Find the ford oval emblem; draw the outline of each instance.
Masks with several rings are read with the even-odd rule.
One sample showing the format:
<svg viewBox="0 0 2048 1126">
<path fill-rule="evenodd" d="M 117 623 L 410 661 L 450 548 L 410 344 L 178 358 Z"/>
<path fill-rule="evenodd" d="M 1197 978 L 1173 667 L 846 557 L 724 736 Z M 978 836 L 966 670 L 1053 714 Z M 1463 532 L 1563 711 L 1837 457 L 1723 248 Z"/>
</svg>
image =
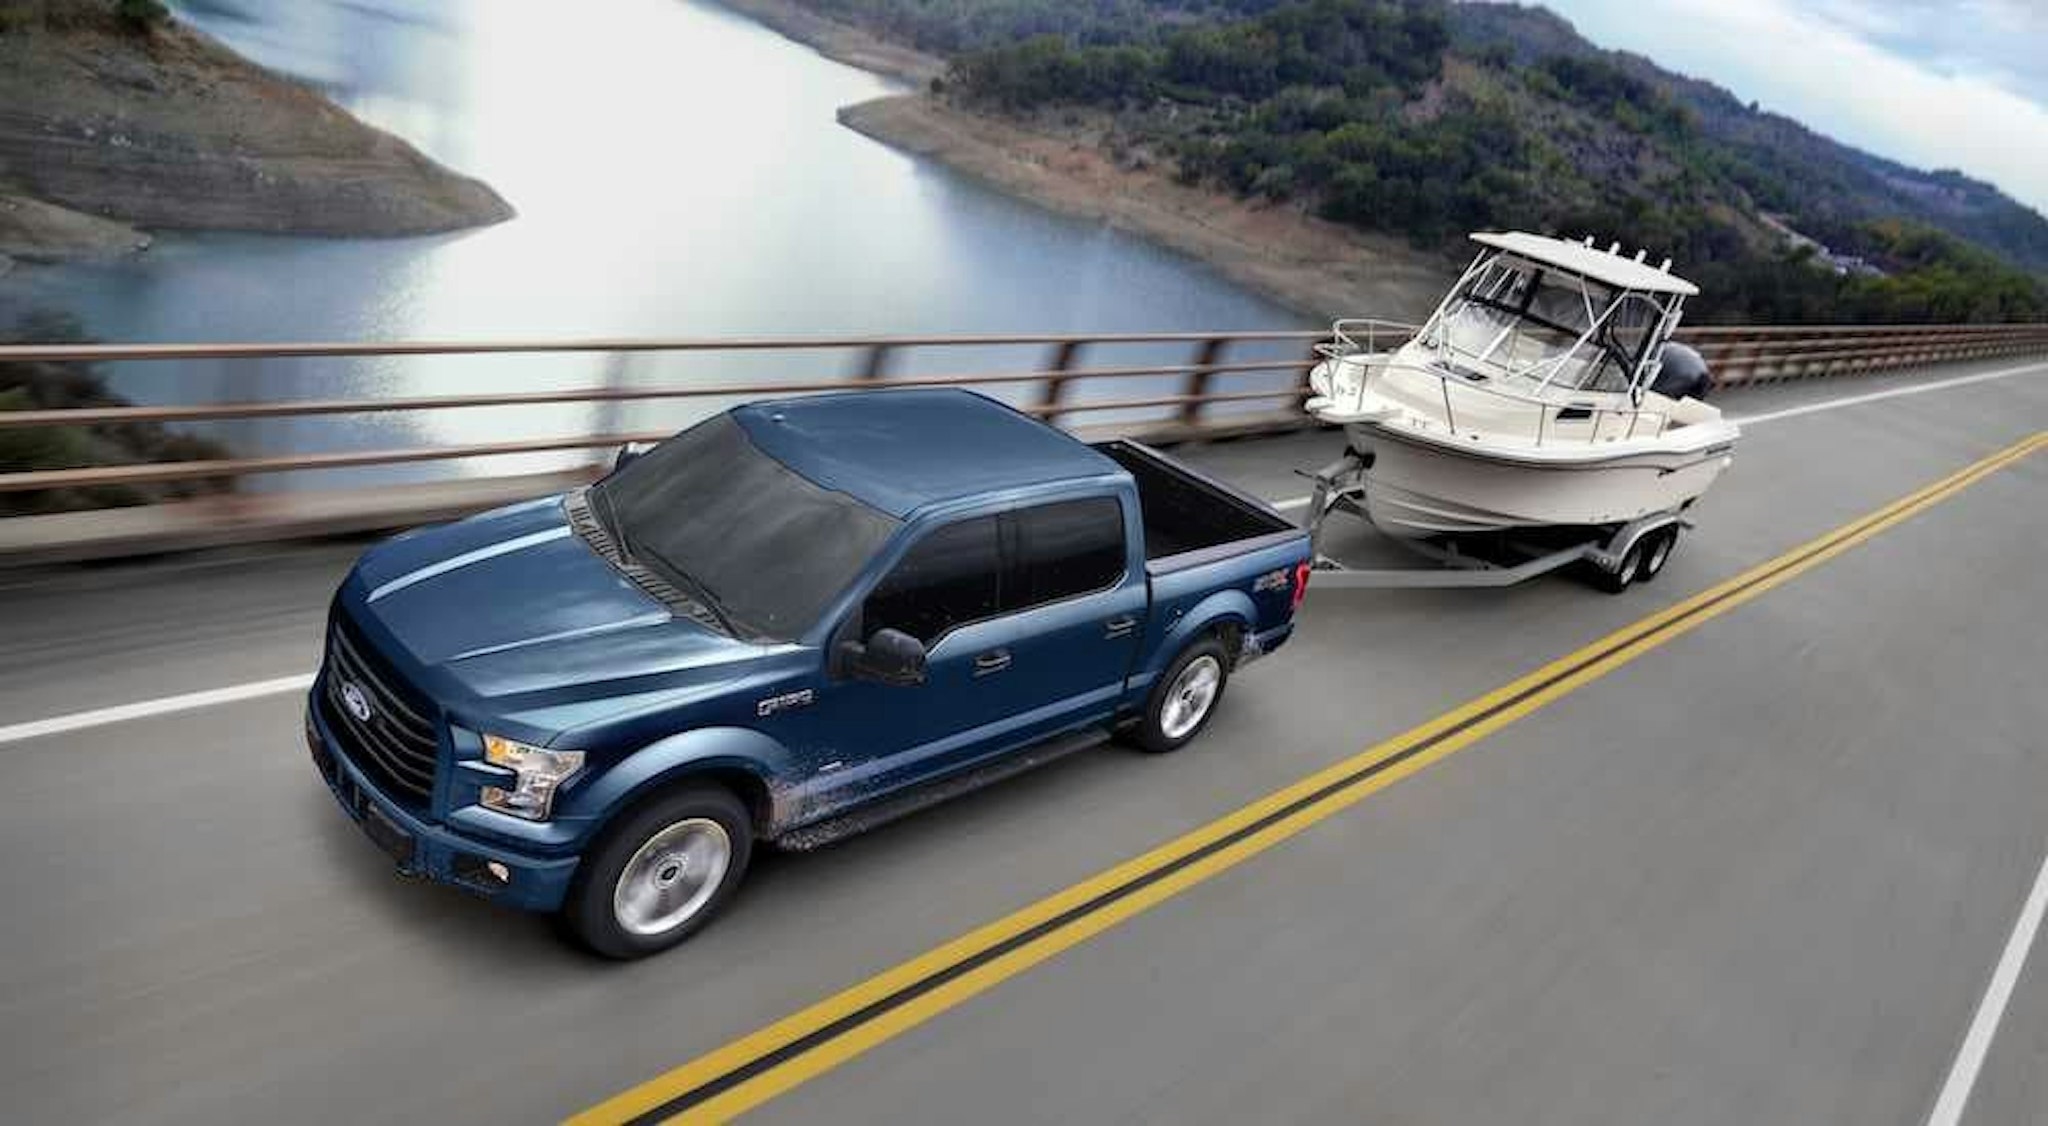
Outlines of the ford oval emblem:
<svg viewBox="0 0 2048 1126">
<path fill-rule="evenodd" d="M 358 721 L 368 722 L 372 715 L 372 707 L 364 691 L 356 683 L 344 681 L 341 687 L 340 693 L 343 704 Z"/>
</svg>

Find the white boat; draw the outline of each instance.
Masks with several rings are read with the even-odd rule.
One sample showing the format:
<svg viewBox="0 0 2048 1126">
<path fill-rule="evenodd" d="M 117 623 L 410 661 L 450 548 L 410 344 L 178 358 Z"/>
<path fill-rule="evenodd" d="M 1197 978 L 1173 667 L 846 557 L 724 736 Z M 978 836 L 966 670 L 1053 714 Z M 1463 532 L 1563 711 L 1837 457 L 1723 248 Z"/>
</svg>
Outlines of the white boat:
<svg viewBox="0 0 2048 1126">
<path fill-rule="evenodd" d="M 1401 537 L 1455 536 L 1533 527 L 1619 527 L 1655 514 L 1681 512 L 1699 498 L 1730 463 L 1740 430 L 1705 401 L 1706 371 L 1696 352 L 1669 341 L 1696 286 L 1659 265 L 1584 242 L 1514 232 L 1473 234 L 1482 250 L 1430 318 L 1397 348 L 1377 349 L 1391 329 L 1380 322 L 1339 320 L 1311 375 L 1310 413 L 1346 429 L 1360 474 L 1365 514 L 1382 531 Z"/>
</svg>

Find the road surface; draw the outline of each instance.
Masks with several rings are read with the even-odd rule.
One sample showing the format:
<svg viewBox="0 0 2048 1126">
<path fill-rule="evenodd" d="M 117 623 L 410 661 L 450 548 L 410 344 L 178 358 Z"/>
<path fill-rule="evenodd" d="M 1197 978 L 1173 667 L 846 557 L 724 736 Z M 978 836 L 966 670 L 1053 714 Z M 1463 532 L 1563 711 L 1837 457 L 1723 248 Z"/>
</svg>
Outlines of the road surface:
<svg viewBox="0 0 2048 1126">
<path fill-rule="evenodd" d="M 806 1061 L 775 1097 L 744 1102 L 759 1122 L 1923 1123 L 1936 1111 L 2003 963 L 2019 970 L 1970 1071 L 1964 1123 L 2048 1123 L 2048 966 L 2006 957 L 2048 843 L 2048 449 L 2002 466 L 1700 621 L 1260 850 L 893 1030 Z M 9 1122 L 552 1122 L 636 1091 L 659 1099 L 670 1070 L 1242 808 L 2048 429 L 2048 369 L 1902 397 L 1844 403 L 1913 379 L 1760 388 L 1727 398 L 1738 416 L 1827 407 L 1756 424 L 1663 576 L 1618 598 L 1558 577 L 1502 592 L 1311 592 L 1296 642 L 1238 679 L 1205 738 L 1174 757 L 1095 750 L 812 855 L 763 858 L 728 915 L 677 952 L 630 966 L 599 964 L 559 944 L 545 922 L 392 876 L 387 861 L 336 809 L 305 756 L 291 692 L 41 734 L 21 724 L 311 671 L 327 597 L 361 544 L 330 544 L 1 577 L 0 774 L 0 1081 Z M 1337 439 L 1320 434 L 1217 446 L 1189 457 L 1274 499 L 1306 491 L 1290 471 L 1329 461 Z M 1375 550 L 1355 528 L 1330 541 L 1338 555 Z"/>
</svg>

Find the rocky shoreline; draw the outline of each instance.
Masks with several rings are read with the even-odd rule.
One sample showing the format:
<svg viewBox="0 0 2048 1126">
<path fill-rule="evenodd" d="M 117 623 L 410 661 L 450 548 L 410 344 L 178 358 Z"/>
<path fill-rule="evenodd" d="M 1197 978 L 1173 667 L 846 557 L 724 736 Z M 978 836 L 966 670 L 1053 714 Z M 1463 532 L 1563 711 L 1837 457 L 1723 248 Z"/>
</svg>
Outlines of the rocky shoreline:
<svg viewBox="0 0 2048 1126">
<path fill-rule="evenodd" d="M 721 6 L 763 25 L 838 62 L 919 87 L 946 72 L 946 60 L 879 37 L 864 30 L 824 17 L 790 0 L 716 0 Z"/>
<path fill-rule="evenodd" d="M 838 118 L 846 126 L 893 147 L 931 159 L 1014 196 L 1061 213 L 1101 221 L 1197 259 L 1234 282 L 1320 322 L 1354 315 L 1415 322 L 1426 317 L 1455 274 L 1446 261 L 1391 239 L 1369 235 L 1318 219 L 1296 208 L 1240 200 L 1210 190 L 1183 185 L 1163 170 L 1120 166 L 1086 137 L 1036 131 L 1020 124 L 962 110 L 928 93 L 880 98 L 840 109 Z"/>
<path fill-rule="evenodd" d="M 1323 221 L 1297 208 L 1236 199 L 1221 192 L 1179 184 L 1164 168 L 1135 168 L 1112 161 L 1082 128 L 1047 127 L 971 112 L 927 91 L 880 98 L 840 109 L 839 122 L 884 144 L 933 160 L 1015 197 L 1057 212 L 1107 223 L 1198 260 L 1234 282 L 1317 321 L 1352 316 L 1423 320 L 1454 276 L 1455 265 L 1401 242 Z M 823 17 L 789 0 L 719 0 L 726 7 L 838 61 L 923 87 L 945 70 L 944 61 Z"/>
<path fill-rule="evenodd" d="M 172 22 L 133 27 L 88 0 L 48 3 L 44 15 L 0 32 L 0 257 L 45 261 L 125 253 L 148 246 L 147 230 L 198 229 L 344 237 L 417 235 L 485 225 L 511 218 L 514 210 L 487 185 L 437 164 L 400 139 L 362 123 L 316 92 L 243 59 L 200 33 Z"/>
</svg>

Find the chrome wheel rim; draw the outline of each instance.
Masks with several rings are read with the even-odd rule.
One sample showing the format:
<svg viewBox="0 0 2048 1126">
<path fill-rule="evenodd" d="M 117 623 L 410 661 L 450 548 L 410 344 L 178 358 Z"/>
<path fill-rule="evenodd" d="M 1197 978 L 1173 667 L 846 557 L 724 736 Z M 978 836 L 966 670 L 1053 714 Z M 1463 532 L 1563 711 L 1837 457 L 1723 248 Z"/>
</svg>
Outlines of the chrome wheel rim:
<svg viewBox="0 0 2048 1126">
<path fill-rule="evenodd" d="M 722 824 L 706 818 L 690 818 L 671 824 L 647 840 L 627 862 L 614 888 L 614 914 L 619 925 L 629 933 L 645 936 L 662 934 L 684 924 L 700 912 L 722 883 L 731 861 L 731 839 Z"/>
<path fill-rule="evenodd" d="M 1192 733 L 1207 715 L 1215 700 L 1221 683 L 1222 673 L 1220 662 L 1212 655 L 1204 654 L 1185 666 L 1170 685 L 1161 710 L 1161 726 L 1164 734 L 1170 739 L 1178 740 Z"/>
<path fill-rule="evenodd" d="M 1642 563 L 1642 554 L 1636 550 L 1631 550 L 1624 559 L 1620 570 L 1617 576 L 1618 585 L 1625 586 L 1633 582 L 1636 578 Z"/>
</svg>

